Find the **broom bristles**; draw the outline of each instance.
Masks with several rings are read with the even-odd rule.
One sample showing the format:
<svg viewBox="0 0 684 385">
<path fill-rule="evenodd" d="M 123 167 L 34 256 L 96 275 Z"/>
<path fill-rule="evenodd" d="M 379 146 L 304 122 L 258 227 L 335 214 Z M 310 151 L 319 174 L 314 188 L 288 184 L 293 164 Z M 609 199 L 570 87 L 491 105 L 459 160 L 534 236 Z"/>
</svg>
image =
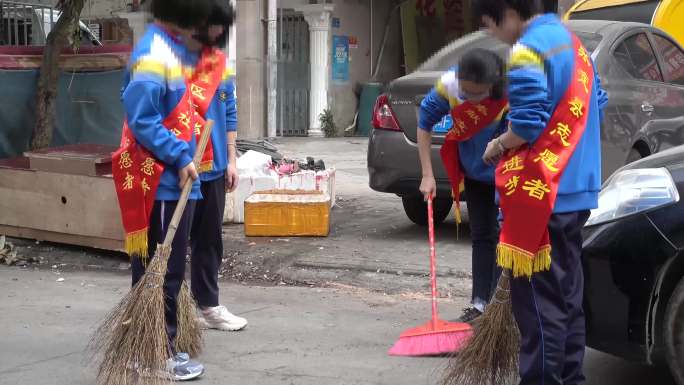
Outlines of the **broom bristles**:
<svg viewBox="0 0 684 385">
<path fill-rule="evenodd" d="M 389 351 L 389 355 L 400 356 L 435 356 L 453 353 L 462 347 L 466 342 L 470 334 L 469 330 L 462 332 L 445 332 L 426 335 L 401 337 Z"/>
<path fill-rule="evenodd" d="M 518 371 L 518 359 L 520 340 L 519 330 L 513 316 L 510 299 L 510 279 L 507 271 L 501 277 L 492 301 L 487 307 L 483 315 L 477 319 L 474 325 L 472 338 L 461 351 L 450 359 L 442 385 L 501 385 L 510 383 L 516 380 Z"/>
<path fill-rule="evenodd" d="M 193 297 L 190 289 L 186 282 L 187 281 L 183 281 L 178 299 L 178 330 L 175 343 L 177 351 L 188 353 L 193 359 L 201 353 L 203 344 L 202 331 L 196 316 L 196 311 L 197 305 Z"/>
<path fill-rule="evenodd" d="M 158 376 L 158 372 L 164 370 L 171 355 L 165 321 L 165 300 L 163 290 L 164 279 L 168 258 L 162 255 L 166 251 L 158 245 L 157 254 L 148 267 L 147 271 L 141 279 L 104 320 L 89 343 L 95 357 L 101 360 L 97 372 L 96 385 L 128 385 L 142 383 L 149 385 L 165 385 L 170 383 L 170 379 Z"/>
</svg>

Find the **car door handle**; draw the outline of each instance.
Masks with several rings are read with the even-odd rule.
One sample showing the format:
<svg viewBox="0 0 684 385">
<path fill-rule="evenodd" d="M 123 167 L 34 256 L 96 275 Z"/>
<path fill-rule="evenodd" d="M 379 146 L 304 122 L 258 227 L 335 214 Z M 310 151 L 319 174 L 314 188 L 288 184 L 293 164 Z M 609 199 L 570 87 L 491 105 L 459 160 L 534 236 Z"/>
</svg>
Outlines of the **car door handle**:
<svg viewBox="0 0 684 385">
<path fill-rule="evenodd" d="M 654 112 L 654 106 L 647 102 L 644 102 L 641 106 L 641 108 L 644 113 L 651 114 Z"/>
</svg>

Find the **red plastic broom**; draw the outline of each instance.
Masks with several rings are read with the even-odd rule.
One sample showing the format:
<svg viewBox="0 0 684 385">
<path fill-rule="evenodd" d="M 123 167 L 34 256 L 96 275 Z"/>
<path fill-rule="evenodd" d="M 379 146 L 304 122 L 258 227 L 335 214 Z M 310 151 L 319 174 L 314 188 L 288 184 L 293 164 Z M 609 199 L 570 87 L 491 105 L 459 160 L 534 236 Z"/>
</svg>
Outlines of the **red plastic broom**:
<svg viewBox="0 0 684 385">
<path fill-rule="evenodd" d="M 428 219 L 430 254 L 430 273 L 432 297 L 432 319 L 427 323 L 418 327 L 407 330 L 401 334 L 399 339 L 389 351 L 389 355 L 400 356 L 431 356 L 447 354 L 456 352 L 465 345 L 472 333 L 471 325 L 464 323 L 449 322 L 439 319 L 437 305 L 436 265 L 433 208 L 433 201 L 431 196 L 428 200 Z"/>
</svg>

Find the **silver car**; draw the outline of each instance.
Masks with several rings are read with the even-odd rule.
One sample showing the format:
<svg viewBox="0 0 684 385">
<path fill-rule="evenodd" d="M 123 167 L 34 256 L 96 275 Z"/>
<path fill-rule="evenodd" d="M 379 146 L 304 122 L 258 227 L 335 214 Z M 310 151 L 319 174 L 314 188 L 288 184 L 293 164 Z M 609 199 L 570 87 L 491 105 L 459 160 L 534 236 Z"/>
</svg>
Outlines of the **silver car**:
<svg viewBox="0 0 684 385">
<path fill-rule="evenodd" d="M 684 51 L 674 40 L 661 30 L 645 24 L 604 21 L 575 20 L 568 22 L 569 28 L 578 35 L 592 55 L 600 74 L 602 85 L 609 95 L 609 103 L 605 110 L 602 125 L 602 171 L 604 179 L 621 166 L 649 155 L 684 143 Z M 377 191 L 395 194 L 401 197 L 406 214 L 416 224 L 426 224 L 426 208 L 418 189 L 421 181 L 421 171 L 417 147 L 417 117 L 420 103 L 443 72 L 455 65 L 463 54 L 472 48 L 487 48 L 505 58 L 509 47 L 483 32 L 478 31 L 452 42 L 423 64 L 416 72 L 391 82 L 376 103 L 370 136 L 367 161 L 371 188 Z M 436 128 L 433 138 L 433 162 L 438 191 L 435 203 L 435 223 L 441 223 L 449 213 L 452 205 L 448 180 L 439 156 L 439 149 L 450 126 L 450 118 L 446 117 Z"/>
</svg>

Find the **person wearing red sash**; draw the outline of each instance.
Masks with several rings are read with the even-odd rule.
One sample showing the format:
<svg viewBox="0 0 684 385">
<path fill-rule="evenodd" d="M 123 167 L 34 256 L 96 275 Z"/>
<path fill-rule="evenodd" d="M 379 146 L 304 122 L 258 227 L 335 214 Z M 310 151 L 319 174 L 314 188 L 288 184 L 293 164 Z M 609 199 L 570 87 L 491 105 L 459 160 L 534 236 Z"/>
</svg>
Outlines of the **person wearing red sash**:
<svg viewBox="0 0 684 385">
<path fill-rule="evenodd" d="M 193 294 L 200 308 L 198 320 L 203 327 L 226 331 L 237 331 L 246 327 L 248 320 L 234 315 L 219 303 L 218 277 L 223 255 L 222 227 L 226 193 L 237 189 L 238 179 L 236 160 L 237 114 L 235 92 L 234 75 L 228 66 L 228 61 L 222 50 L 226 45 L 229 30 L 234 21 L 235 12 L 229 0 L 213 0 L 214 5 L 206 26 L 200 30 L 190 44 L 190 48 L 194 55 L 193 61 L 201 62 L 210 60 L 221 64 L 214 66 L 214 73 L 206 75 L 197 70 L 192 79 L 200 80 L 207 76 L 212 82 L 206 86 L 206 99 L 196 101 L 202 116 L 215 122 L 211 136 L 212 154 L 205 154 L 205 159 L 210 157 L 214 160 L 200 173 L 202 200 L 197 202 L 191 232 L 191 285 Z"/>
<path fill-rule="evenodd" d="M 189 380 L 201 376 L 205 370 L 202 365 L 189 359 L 187 353 L 174 351 L 174 343 L 177 332 L 177 299 L 185 274 L 185 260 L 194 205 L 201 197 L 198 173 L 192 160 L 196 146 L 196 130 L 204 124 L 203 120 L 195 115 L 194 98 L 200 91 L 197 85 L 189 86 L 184 72 L 192 65 L 187 60 L 188 50 L 185 42 L 192 38 L 197 28 L 205 24 L 211 8 L 211 0 L 152 0 L 150 7 L 155 20 L 148 28 L 133 50 L 124 80 L 122 100 L 126 116 L 119 150 L 113 154 L 112 172 L 126 234 L 126 250 L 131 255 L 132 277 L 134 286 L 142 277 L 150 259 L 154 256 L 157 244 L 162 242 L 181 193 L 182 186 L 189 179 L 195 180 L 189 201 L 175 235 L 164 281 L 166 327 L 169 338 L 169 347 L 172 357 L 167 364 L 168 373 L 162 374 L 175 380 Z"/>
<path fill-rule="evenodd" d="M 496 265 L 496 246 L 498 235 L 498 209 L 495 202 L 494 167 L 484 163 L 482 159 L 487 143 L 505 129 L 505 114 L 507 102 L 504 97 L 504 80 L 505 64 L 495 53 L 482 49 L 474 49 L 463 56 L 457 66 L 446 72 L 421 103 L 419 118 L 418 144 L 423 174 L 420 190 L 426 198 L 436 194 L 436 185 L 431 162 L 432 129 L 441 125 L 440 120 L 451 125 L 441 150 L 441 156 L 451 184 L 458 215 L 459 195 L 462 184 L 465 190 L 471 229 L 473 285 L 471 307 L 465 308 L 459 322 L 472 322 L 482 314 L 494 291 L 500 272 Z"/>
<path fill-rule="evenodd" d="M 476 15 L 493 35 L 512 46 L 508 69 L 509 130 L 488 144 L 483 160 L 497 165 L 496 186 L 503 218 L 503 225 L 497 250 L 499 265 L 511 272 L 511 302 L 516 321 L 521 333 L 519 371 L 522 385 L 577 385 L 586 382 L 582 369 L 585 349 L 585 318 L 583 308 L 582 229 L 592 210 L 597 207 L 601 180 L 601 158 L 600 135 L 601 110 L 607 101 L 589 52 L 577 37 L 564 26 L 555 14 L 542 14 L 542 3 L 537 0 L 475 0 L 472 5 Z"/>
</svg>

